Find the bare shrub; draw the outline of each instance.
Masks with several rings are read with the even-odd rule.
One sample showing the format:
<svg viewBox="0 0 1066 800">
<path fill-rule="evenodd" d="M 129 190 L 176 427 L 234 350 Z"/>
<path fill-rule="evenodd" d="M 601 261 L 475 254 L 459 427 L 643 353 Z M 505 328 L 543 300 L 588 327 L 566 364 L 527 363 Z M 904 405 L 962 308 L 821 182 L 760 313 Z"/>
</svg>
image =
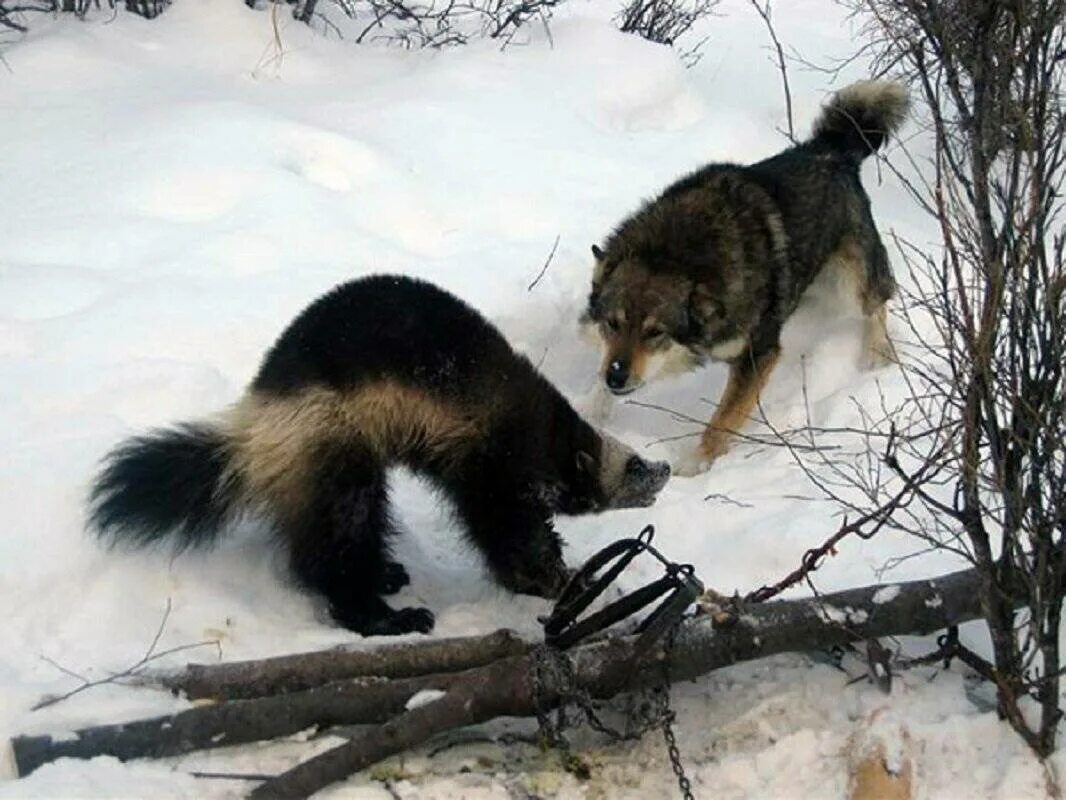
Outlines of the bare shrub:
<svg viewBox="0 0 1066 800">
<path fill-rule="evenodd" d="M 331 8 L 356 23 L 357 31 L 354 37 L 355 42 L 378 41 L 410 48 L 438 48 L 464 44 L 472 40 L 486 38 L 500 41 L 505 46 L 510 43 L 521 28 L 532 22 L 547 24 L 552 12 L 563 0 L 325 0 L 304 0 L 295 6 L 294 17 L 311 25 L 318 19 L 325 26 L 330 25 L 326 12 Z"/>
<path fill-rule="evenodd" d="M 904 180 L 912 196 L 934 223 L 939 239 L 933 245 L 894 239 L 911 280 L 902 282 L 904 340 L 897 343 L 907 390 L 901 404 L 887 401 L 861 434 L 881 458 L 863 455 L 846 465 L 825 461 L 810 470 L 826 493 L 840 499 L 851 512 L 867 513 L 908 491 L 904 502 L 892 507 L 887 525 L 919 538 L 925 547 L 951 551 L 970 561 L 981 573 L 980 600 L 991 637 L 998 710 L 1040 757 L 1052 754 L 1061 714 L 1059 632 L 1066 589 L 1066 232 L 1062 188 L 1066 158 L 1066 124 L 1062 104 L 1066 63 L 1063 0 L 844 0 L 864 22 L 878 71 L 903 75 L 921 101 L 917 120 L 934 140 L 933 154 Z"/>
<path fill-rule="evenodd" d="M 675 46 L 679 39 L 689 32 L 695 23 L 711 15 L 720 0 L 629 0 L 616 15 L 615 22 L 622 32 L 634 34 L 653 42 Z M 690 65 L 699 59 L 698 52 L 702 41 L 682 52 L 683 57 Z"/>
<path fill-rule="evenodd" d="M 114 10 L 120 7 L 127 11 L 149 19 L 155 18 L 170 5 L 171 0 L 0 0 L 0 28 L 5 28 L 23 33 L 28 30 L 28 13 L 72 13 L 82 17 L 95 9 L 105 9 Z"/>
</svg>

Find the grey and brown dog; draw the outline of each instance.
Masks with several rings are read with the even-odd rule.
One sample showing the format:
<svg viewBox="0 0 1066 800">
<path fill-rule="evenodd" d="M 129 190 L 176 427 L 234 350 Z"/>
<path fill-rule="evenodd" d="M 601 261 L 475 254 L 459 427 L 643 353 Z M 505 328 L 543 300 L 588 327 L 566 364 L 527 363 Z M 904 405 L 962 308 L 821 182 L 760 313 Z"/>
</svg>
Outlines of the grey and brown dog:
<svg viewBox="0 0 1066 800">
<path fill-rule="evenodd" d="M 865 351 L 870 364 L 883 363 L 893 356 L 885 325 L 885 305 L 895 292 L 895 281 L 860 178 L 860 164 L 902 125 L 909 103 L 903 86 L 882 81 L 861 81 L 841 89 L 822 110 L 809 139 L 763 161 L 746 166 L 714 162 L 675 182 L 625 220 L 592 252 L 596 260 L 586 320 L 596 325 L 605 347 L 602 371 L 607 388 L 616 395 L 631 393 L 654 375 L 691 368 L 710 359 L 730 364 L 727 386 L 690 465 L 682 465 L 681 474 L 700 472 L 728 449 L 731 437 L 747 420 L 779 356 L 781 329 L 816 276 L 825 269 L 841 269 L 854 281 L 866 320 Z"/>
</svg>

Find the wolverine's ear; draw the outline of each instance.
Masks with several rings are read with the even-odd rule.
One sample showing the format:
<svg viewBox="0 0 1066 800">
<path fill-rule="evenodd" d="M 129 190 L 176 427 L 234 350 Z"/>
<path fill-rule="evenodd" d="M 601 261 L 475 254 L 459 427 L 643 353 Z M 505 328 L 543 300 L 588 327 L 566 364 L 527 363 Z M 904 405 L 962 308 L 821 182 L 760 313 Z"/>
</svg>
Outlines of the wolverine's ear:
<svg viewBox="0 0 1066 800">
<path fill-rule="evenodd" d="M 575 457 L 576 465 L 579 473 L 583 473 L 590 476 L 595 475 L 595 460 L 589 453 L 582 451 L 578 451 Z"/>
</svg>

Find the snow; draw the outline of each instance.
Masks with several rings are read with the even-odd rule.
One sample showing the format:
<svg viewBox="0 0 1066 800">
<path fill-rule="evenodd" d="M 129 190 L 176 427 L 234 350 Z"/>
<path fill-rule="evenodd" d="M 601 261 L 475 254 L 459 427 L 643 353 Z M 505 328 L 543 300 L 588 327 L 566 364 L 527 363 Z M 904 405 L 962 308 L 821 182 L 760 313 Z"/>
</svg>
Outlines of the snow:
<svg viewBox="0 0 1066 800">
<path fill-rule="evenodd" d="M 243 659 L 365 641 L 333 626 L 316 600 L 283 583 L 276 553 L 248 520 L 211 553 L 105 552 L 83 533 L 83 500 L 95 463 L 121 436 L 211 413 L 237 399 L 275 335 L 309 301 L 341 280 L 386 269 L 430 278 L 477 306 L 575 402 L 589 414 L 603 402 L 594 374 L 599 354 L 575 329 L 591 275 L 588 249 L 641 200 L 684 172 L 712 159 L 755 160 L 784 146 L 780 77 L 765 48 L 765 33 L 746 1 L 726 0 L 698 34 L 710 36 L 701 63 L 686 71 L 674 52 L 613 30 L 610 4 L 569 0 L 550 28 L 503 52 L 488 42 L 438 54 L 352 46 L 284 21 L 282 54 L 273 51 L 269 16 L 235 1 L 180 0 L 157 21 L 37 17 L 29 37 L 2 52 L 11 72 L 0 68 L 0 134 L 5 146 L 0 202 L 5 222 L 0 247 L 0 609 L 0 739 L 173 712 L 190 704 L 169 694 L 108 683 L 35 713 L 34 702 L 78 685 L 61 667 L 93 681 L 141 659 L 171 604 L 158 649 L 217 641 L 152 662 L 158 668 L 190 660 Z M 890 703 L 921 754 L 917 781 L 922 798 L 1043 796 L 1043 772 L 1005 725 L 971 701 L 960 674 L 918 670 L 897 680 L 891 697 L 800 655 L 728 669 L 674 691 L 681 748 L 702 797 L 841 797 L 846 781 L 845 741 L 871 706 Z M 741 446 L 701 477 L 672 479 L 654 507 L 558 521 L 574 565 L 610 541 L 655 523 L 657 547 L 725 595 L 777 581 L 840 523 L 783 449 Z M 506 625 L 534 637 L 547 602 L 497 589 L 437 498 L 406 473 L 396 474 L 394 498 L 407 533 L 396 545 L 414 580 L 396 602 L 429 606 L 437 613 L 437 637 L 478 633 Z M 893 371 L 859 372 L 859 320 L 850 300 L 809 301 L 787 327 L 783 360 L 763 396 L 763 408 L 778 428 L 805 423 L 807 413 L 825 427 L 857 424 L 859 407 L 902 390 Z M 190 778 L 189 771 L 280 772 L 329 739 L 234 748 L 159 762 L 61 761 L 19 781 L 0 782 L 0 797 L 236 797 L 247 783 Z M 589 791 L 534 749 L 517 743 L 472 757 L 470 744 L 429 759 L 389 784 L 400 797 L 502 797 L 515 788 L 567 797 Z M 662 796 L 675 790 L 659 736 L 633 745 L 582 738 L 596 766 L 592 782 L 610 797 Z M 839 7 L 819 1 L 793 0 L 774 9 L 778 34 L 806 55 L 826 59 L 851 53 L 857 35 Z M 821 592 L 876 582 L 886 560 L 912 554 L 917 545 L 886 531 L 869 541 L 845 540 L 816 576 Z M 697 429 L 643 405 L 614 403 L 603 425 L 655 457 L 681 458 L 696 440 L 661 441 Z M 711 367 L 649 386 L 636 399 L 702 418 L 725 382 L 725 369 Z M 864 175 L 880 225 L 922 242 L 935 238 L 891 174 L 867 165 Z M 797 129 L 805 132 L 828 91 L 864 74 L 856 62 L 837 79 L 799 68 L 790 73 Z M 943 554 L 901 560 L 889 577 L 894 583 L 959 567 Z M 363 774 L 323 795 L 385 797 L 381 784 Z M 658 575 L 651 562 L 626 573 L 630 589 Z M 541 279 L 531 288 L 557 237 L 558 249 Z M 924 652 L 929 642 L 908 641 L 908 652 Z"/>
<path fill-rule="evenodd" d="M 421 690 L 413 695 L 405 704 L 406 710 L 411 710 L 432 703 L 446 695 L 446 692 L 439 690 Z"/>
<path fill-rule="evenodd" d="M 884 604 L 890 602 L 900 595 L 901 588 L 897 585 L 888 585 L 877 590 L 872 598 L 872 602 L 876 605 Z"/>
</svg>

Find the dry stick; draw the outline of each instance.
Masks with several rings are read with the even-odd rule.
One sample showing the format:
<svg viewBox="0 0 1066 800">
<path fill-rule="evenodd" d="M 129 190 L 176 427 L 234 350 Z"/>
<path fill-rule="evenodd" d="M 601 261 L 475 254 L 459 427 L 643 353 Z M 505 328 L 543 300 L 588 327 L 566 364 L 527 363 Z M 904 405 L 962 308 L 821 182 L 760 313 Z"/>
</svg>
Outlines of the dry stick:
<svg viewBox="0 0 1066 800">
<path fill-rule="evenodd" d="M 706 615 L 684 623 L 679 632 L 671 655 L 670 674 L 673 681 L 691 679 L 724 666 L 788 651 L 819 649 L 888 635 L 925 634 L 980 616 L 979 577 L 972 569 L 932 579 L 899 584 L 900 592 L 891 602 L 874 603 L 874 596 L 883 586 L 870 586 L 827 595 L 818 600 L 777 601 L 744 608 L 724 626 L 715 626 Z M 516 656 L 463 673 L 443 698 L 408 712 L 329 751 L 312 758 L 251 791 L 249 798 L 302 798 L 394 754 L 412 748 L 442 731 L 484 722 L 500 716 L 527 716 L 558 703 L 560 686 L 544 686 L 536 697 L 530 683 L 532 655 Z M 639 665 L 634 658 L 632 638 L 609 640 L 571 650 L 577 686 L 600 699 L 661 680 L 662 672 L 656 661 L 666 657 L 661 651 Z M 847 626 L 825 621 L 826 607 L 839 608 L 849 621 Z"/>
<path fill-rule="evenodd" d="M 248 794 L 249 798 L 278 798 L 307 797 L 327 785 L 345 778 L 352 773 L 394 754 L 414 747 L 436 734 L 490 720 L 503 715 L 530 715 L 533 711 L 533 697 L 526 678 L 530 664 L 528 655 L 509 658 L 469 671 L 443 697 L 429 704 L 412 709 L 368 733 L 354 737 L 345 744 L 327 751 L 264 783 Z"/>
<path fill-rule="evenodd" d="M 550 252 L 543 266 L 537 276 L 527 287 L 527 291 L 532 291 L 543 277 L 555 255 L 560 239 L 561 235 L 557 234 L 554 241 Z"/>
<path fill-rule="evenodd" d="M 41 765 L 62 757 L 87 758 L 106 754 L 124 760 L 173 756 L 189 752 L 287 736 L 312 728 L 350 724 L 383 723 L 403 711 L 408 700 L 418 692 L 427 689 L 445 690 L 456 681 L 456 673 L 399 679 L 363 678 L 335 682 L 301 692 L 195 707 L 177 714 L 130 722 L 86 728 L 56 739 L 48 735 L 15 737 L 12 744 L 18 775 L 27 775 Z"/>
<path fill-rule="evenodd" d="M 784 53 L 782 46 L 777 36 L 771 20 L 771 0 L 766 0 L 765 6 L 761 6 L 757 0 L 751 0 L 752 5 L 763 20 L 777 55 L 777 65 L 782 77 L 783 88 L 785 99 L 788 128 L 787 137 L 794 145 L 797 141 L 794 134 L 794 129 L 792 109 L 792 101 Z"/>
<path fill-rule="evenodd" d="M 189 663 L 182 672 L 150 676 L 147 683 L 183 692 L 191 699 L 209 698 L 219 700 L 245 699 L 303 690 L 335 681 L 365 676 L 400 678 L 458 671 L 485 664 L 507 656 L 524 653 L 530 647 L 513 630 L 501 629 L 486 635 L 388 645 L 374 650 L 355 650 L 339 649 L 288 655 L 259 660 L 206 665 Z"/>
<path fill-rule="evenodd" d="M 177 646 L 156 653 L 157 647 L 163 633 L 172 610 L 172 600 L 168 598 L 163 616 L 155 634 L 145 654 L 136 662 L 122 671 L 97 680 L 89 680 L 45 656 L 41 658 L 64 673 L 83 681 L 82 685 L 61 695 L 44 697 L 30 708 L 36 711 L 60 702 L 93 687 L 110 683 L 118 683 L 124 678 L 133 678 L 149 663 L 175 653 L 210 645 L 220 646 L 219 640 L 209 640 Z"/>
<path fill-rule="evenodd" d="M 788 438 L 804 434 L 809 435 L 814 432 L 823 433 L 843 433 L 854 432 L 849 428 L 828 428 L 808 426 L 784 430 L 774 430 L 764 419 L 764 424 L 771 428 L 771 435 L 762 435 L 737 429 L 720 428 L 738 440 L 767 447 L 783 447 L 795 450 L 806 451 L 837 450 L 840 446 L 832 445 L 797 444 Z M 671 415 L 676 421 L 692 423 L 701 426 L 699 431 L 657 439 L 651 444 L 657 444 L 700 435 L 707 424 L 704 420 L 693 417 L 678 410 L 657 404 L 635 400 L 625 400 L 625 404 L 662 412 Z M 748 421 L 755 421 L 749 416 Z"/>
</svg>

